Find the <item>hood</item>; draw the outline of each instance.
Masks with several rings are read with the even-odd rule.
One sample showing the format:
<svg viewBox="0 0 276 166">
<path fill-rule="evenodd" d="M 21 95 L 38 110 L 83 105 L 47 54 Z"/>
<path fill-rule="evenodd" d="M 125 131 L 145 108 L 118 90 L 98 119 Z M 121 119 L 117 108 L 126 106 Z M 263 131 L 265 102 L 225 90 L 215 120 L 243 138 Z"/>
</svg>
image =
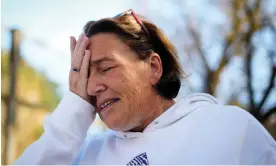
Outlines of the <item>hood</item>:
<svg viewBox="0 0 276 166">
<path fill-rule="evenodd" d="M 195 110 L 199 107 L 203 106 L 207 104 L 220 104 L 220 103 L 217 99 L 212 96 L 208 94 L 200 93 L 195 93 L 179 99 L 178 101 L 166 111 L 157 118 L 147 126 L 143 132 L 153 131 L 158 129 L 163 128 L 179 120 Z M 139 132 L 127 132 L 115 131 L 111 131 L 114 135 L 118 137 L 127 139 L 130 138 L 134 138 L 138 137 L 143 133 Z"/>
</svg>

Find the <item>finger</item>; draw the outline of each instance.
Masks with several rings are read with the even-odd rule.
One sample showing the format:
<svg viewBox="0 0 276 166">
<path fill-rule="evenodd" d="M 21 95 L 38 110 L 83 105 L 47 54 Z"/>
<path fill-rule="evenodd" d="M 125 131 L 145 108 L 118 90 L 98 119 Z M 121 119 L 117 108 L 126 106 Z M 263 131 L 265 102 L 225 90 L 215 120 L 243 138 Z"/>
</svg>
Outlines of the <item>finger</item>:
<svg viewBox="0 0 276 166">
<path fill-rule="evenodd" d="M 70 45 L 71 55 L 73 55 L 73 52 L 76 46 L 77 41 L 76 41 L 75 37 L 71 36 L 70 37 Z"/>
<path fill-rule="evenodd" d="M 80 48 L 81 41 L 82 41 L 84 36 L 85 36 L 83 32 L 79 37 L 79 38 L 76 44 L 73 54 L 76 55 L 78 52 L 79 46 Z"/>
<path fill-rule="evenodd" d="M 85 51 L 89 43 L 89 41 L 87 37 L 85 36 L 82 41 L 80 46 L 78 50 L 78 56 L 83 56 L 85 53 Z"/>
<path fill-rule="evenodd" d="M 89 63 L 90 57 L 90 51 L 86 50 L 85 49 L 85 54 L 83 59 L 81 68 L 80 73 L 81 77 L 80 79 L 84 80 L 88 78 Z"/>
<path fill-rule="evenodd" d="M 85 37 L 83 33 L 82 33 L 79 38 L 75 48 L 74 51 L 73 55 L 72 56 L 72 68 L 73 68 L 75 67 L 79 69 L 81 66 L 83 58 L 83 56 L 84 52 L 81 57 L 80 55 L 79 57 L 79 50 L 78 52 L 81 42 L 82 44 L 82 42 L 84 38 Z"/>
<path fill-rule="evenodd" d="M 83 37 L 85 38 L 83 39 L 78 51 L 78 52 L 73 58 L 72 64 L 74 68 L 75 67 L 79 68 L 83 65 L 82 64 L 83 59 L 85 52 L 87 45 L 88 47 L 89 41 L 87 37 Z"/>
</svg>

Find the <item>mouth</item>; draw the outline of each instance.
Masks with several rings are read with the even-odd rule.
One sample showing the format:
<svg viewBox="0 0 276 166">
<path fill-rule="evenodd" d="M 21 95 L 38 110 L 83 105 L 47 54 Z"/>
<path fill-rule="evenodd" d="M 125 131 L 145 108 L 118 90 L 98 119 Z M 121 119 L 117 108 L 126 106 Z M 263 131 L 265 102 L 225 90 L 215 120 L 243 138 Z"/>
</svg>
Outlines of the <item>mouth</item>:
<svg viewBox="0 0 276 166">
<path fill-rule="evenodd" d="M 119 101 L 121 99 L 117 98 L 111 98 L 113 99 L 109 99 L 100 104 L 98 107 L 100 110 L 101 111 L 103 111 L 109 108 Z"/>
</svg>

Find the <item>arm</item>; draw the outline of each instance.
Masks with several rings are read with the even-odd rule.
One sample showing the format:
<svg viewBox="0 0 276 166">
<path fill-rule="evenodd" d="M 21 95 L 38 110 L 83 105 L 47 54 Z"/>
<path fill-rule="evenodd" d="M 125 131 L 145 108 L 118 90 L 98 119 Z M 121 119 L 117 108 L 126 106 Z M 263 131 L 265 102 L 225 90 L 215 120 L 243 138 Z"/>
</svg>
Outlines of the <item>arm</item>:
<svg viewBox="0 0 276 166">
<path fill-rule="evenodd" d="M 95 112 L 93 106 L 89 103 L 91 98 L 87 93 L 87 85 L 89 65 L 90 56 L 90 52 L 86 49 L 89 43 L 88 38 L 82 33 L 77 42 L 74 37 L 70 37 L 71 61 L 71 68 L 69 75 L 69 87 L 70 91 L 65 96 L 57 108 L 48 118 L 45 122 L 44 127 L 45 132 L 39 139 L 28 147 L 25 151 L 15 162 L 16 165 L 23 164 L 49 164 L 72 164 L 74 158 L 85 138 L 88 128 L 95 118 Z"/>
<path fill-rule="evenodd" d="M 72 164 L 73 160 L 77 153 L 85 138 L 88 129 L 90 125 L 95 119 L 95 114 L 94 107 L 90 104 L 72 92 L 68 92 L 64 97 L 56 109 L 46 120 L 44 124 L 44 131 L 45 131 L 41 137 L 27 148 L 24 152 L 14 163 L 16 165 L 28 164 L 29 165 L 37 165 L 44 164 L 42 165 L 59 164 Z"/>
</svg>

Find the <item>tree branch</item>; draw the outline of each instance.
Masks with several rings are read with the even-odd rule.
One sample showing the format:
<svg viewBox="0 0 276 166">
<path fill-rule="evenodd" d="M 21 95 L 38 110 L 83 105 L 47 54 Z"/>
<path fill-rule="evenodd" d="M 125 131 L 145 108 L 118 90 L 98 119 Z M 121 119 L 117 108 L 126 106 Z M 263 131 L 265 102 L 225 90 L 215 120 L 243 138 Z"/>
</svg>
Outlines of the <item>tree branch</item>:
<svg viewBox="0 0 276 166">
<path fill-rule="evenodd" d="M 250 2 L 247 2 L 244 6 L 245 13 L 248 18 L 249 28 L 248 32 L 244 35 L 245 45 L 246 45 L 248 49 L 247 49 L 245 65 L 246 66 L 247 82 L 247 87 L 249 95 L 249 100 L 250 104 L 249 106 L 249 110 L 258 120 L 260 117 L 260 113 L 258 109 L 256 109 L 256 104 L 254 98 L 255 95 L 253 89 L 251 82 L 252 82 L 252 70 L 251 70 L 253 55 L 254 51 L 254 47 L 251 42 L 251 39 L 254 33 L 257 29 L 256 28 L 256 24 L 253 10 L 257 11 L 259 9 L 254 9 L 257 7 L 261 8 L 260 7 L 260 2 L 256 1 L 253 7 L 249 7 L 248 4 Z"/>
<path fill-rule="evenodd" d="M 258 106 L 258 109 L 261 109 L 262 105 L 263 106 L 267 99 L 270 93 L 275 85 L 274 86 L 274 82 L 276 75 L 276 64 L 274 64 L 273 59 L 274 56 L 276 56 L 275 50 L 271 50 L 270 52 L 269 50 L 269 54 L 268 57 L 270 58 L 271 66 L 271 72 L 269 80 L 269 83 L 264 93 L 263 97 L 260 102 Z M 275 43 L 276 41 L 276 29 L 270 22 L 270 24 L 267 22 L 268 25 L 272 31 L 272 34 L 273 32 L 275 39 Z"/>
<path fill-rule="evenodd" d="M 213 73 L 212 86 L 211 88 L 214 93 L 215 89 L 217 86 L 219 82 L 219 78 L 221 74 L 221 73 L 225 67 L 229 62 L 231 58 L 234 55 L 232 54 L 228 54 L 227 51 L 231 44 L 232 44 L 233 40 L 234 37 L 231 34 L 226 40 L 223 50 L 221 60 L 220 59 L 219 64 L 217 68 Z"/>
<path fill-rule="evenodd" d="M 276 113 L 276 106 L 275 106 L 271 108 L 262 116 L 262 120 L 261 123 L 263 123 L 267 121 L 272 114 Z"/>
<path fill-rule="evenodd" d="M 202 49 L 202 45 L 199 34 L 195 30 L 191 25 L 191 22 L 188 27 L 188 31 L 189 31 L 194 41 L 195 45 L 196 48 L 198 52 L 200 57 L 202 60 L 204 64 L 204 66 L 206 70 L 206 74 L 204 78 L 205 79 L 204 82 L 205 83 L 203 88 L 203 92 L 208 93 L 212 95 L 214 94 L 214 90 L 213 92 L 212 87 L 213 73 L 212 71 L 205 56 L 204 50 Z"/>
<path fill-rule="evenodd" d="M 53 109 L 47 105 L 38 103 L 32 103 L 28 101 L 24 100 L 20 99 L 22 100 L 16 99 L 17 103 L 20 105 L 33 109 L 46 109 L 48 110 Z M 7 96 L 2 94 L 1 96 L 2 100 L 7 101 L 8 97 Z"/>
<path fill-rule="evenodd" d="M 233 56 L 235 55 L 231 54 L 228 54 L 228 50 L 231 45 L 234 41 L 235 39 L 238 35 L 241 24 L 241 19 L 239 18 L 237 13 L 238 13 L 240 6 L 240 1 L 238 0 L 236 0 L 232 2 L 232 7 L 233 11 L 232 15 L 233 19 L 232 32 L 226 38 L 224 46 L 222 53 L 221 60 L 220 58 L 219 64 L 216 70 L 214 71 L 213 72 L 213 76 L 212 80 L 211 91 L 213 91 L 214 92 L 219 82 L 219 78 L 223 70 L 227 65 L 232 57 Z"/>
<path fill-rule="evenodd" d="M 247 80 L 247 87 L 249 95 L 249 100 L 250 104 L 249 107 L 249 111 L 253 113 L 254 111 L 255 113 L 255 106 L 254 93 L 253 88 L 251 83 L 252 81 L 252 72 L 251 68 L 253 55 L 253 48 L 252 44 L 249 44 L 247 52 L 245 64 L 246 68 Z"/>
<path fill-rule="evenodd" d="M 262 99 L 261 100 L 261 101 L 258 106 L 258 110 L 260 110 L 262 106 L 263 106 L 269 95 L 275 85 L 274 86 L 274 82 L 276 75 L 276 65 L 272 63 L 274 62 L 273 61 L 272 56 L 275 56 L 275 53 L 272 51 L 269 53 L 274 55 L 269 55 L 271 59 L 272 66 L 271 67 L 271 74 L 269 79 L 269 83 L 265 91 Z"/>
<path fill-rule="evenodd" d="M 206 58 L 203 50 L 202 47 L 201 41 L 198 33 L 190 26 L 189 27 L 189 31 L 191 34 L 195 43 L 195 45 L 201 58 L 202 59 L 204 64 L 207 71 L 210 72 L 211 70 Z"/>
</svg>

